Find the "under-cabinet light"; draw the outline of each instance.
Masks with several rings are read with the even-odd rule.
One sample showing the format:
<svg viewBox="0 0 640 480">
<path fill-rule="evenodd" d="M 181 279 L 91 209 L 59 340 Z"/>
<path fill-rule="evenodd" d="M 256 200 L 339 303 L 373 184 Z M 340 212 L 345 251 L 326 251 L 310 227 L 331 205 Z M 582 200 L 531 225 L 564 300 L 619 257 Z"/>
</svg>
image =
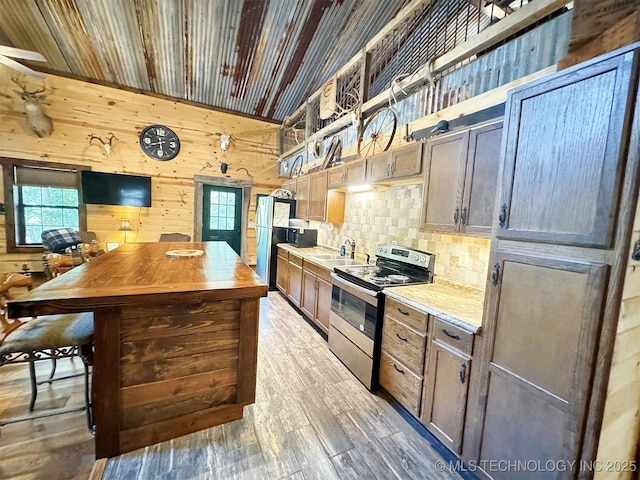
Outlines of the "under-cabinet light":
<svg viewBox="0 0 640 480">
<path fill-rule="evenodd" d="M 349 186 L 346 190 L 351 193 L 358 192 L 362 192 L 367 191 L 372 189 L 372 186 L 369 184 L 363 184 L 359 185 Z"/>
</svg>

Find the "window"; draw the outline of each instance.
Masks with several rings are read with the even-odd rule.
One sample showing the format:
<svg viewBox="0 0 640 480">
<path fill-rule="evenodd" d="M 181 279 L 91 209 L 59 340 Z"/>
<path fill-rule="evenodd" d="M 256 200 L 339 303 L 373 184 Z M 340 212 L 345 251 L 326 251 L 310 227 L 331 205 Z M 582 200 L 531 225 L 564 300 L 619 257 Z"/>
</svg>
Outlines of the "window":
<svg viewBox="0 0 640 480">
<path fill-rule="evenodd" d="M 16 208 L 16 224 L 21 227 L 16 231 L 18 244 L 37 245 L 41 244 L 41 235 L 43 231 L 59 228 L 72 228 L 79 231 L 79 211 L 78 191 L 74 188 L 69 188 L 16 185 L 14 196 L 18 201 Z"/>
<path fill-rule="evenodd" d="M 80 199 L 80 167 L 60 164 L 34 165 L 27 161 L 6 163 L 3 160 L 5 208 L 7 219 L 6 225 L 7 245 L 7 252 L 31 252 L 42 247 L 41 236 L 43 231 L 58 228 L 72 228 L 76 230 L 86 230 L 86 210 Z"/>
<path fill-rule="evenodd" d="M 235 230 L 236 205 L 235 202 L 236 198 L 236 194 L 232 192 L 216 191 L 210 191 L 210 215 L 209 224 L 211 230 Z"/>
</svg>

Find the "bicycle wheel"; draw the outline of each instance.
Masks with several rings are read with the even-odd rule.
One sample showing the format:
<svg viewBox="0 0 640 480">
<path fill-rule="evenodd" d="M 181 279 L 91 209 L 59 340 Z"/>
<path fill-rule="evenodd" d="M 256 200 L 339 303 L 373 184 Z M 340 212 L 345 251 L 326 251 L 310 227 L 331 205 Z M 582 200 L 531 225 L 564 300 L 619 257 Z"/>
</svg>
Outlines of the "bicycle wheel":
<svg viewBox="0 0 640 480">
<path fill-rule="evenodd" d="M 397 118 L 395 112 L 388 108 L 382 108 L 368 118 L 358 138 L 358 152 L 361 156 L 368 157 L 387 150 L 390 146 L 393 140 L 395 134 L 397 123 Z"/>
</svg>

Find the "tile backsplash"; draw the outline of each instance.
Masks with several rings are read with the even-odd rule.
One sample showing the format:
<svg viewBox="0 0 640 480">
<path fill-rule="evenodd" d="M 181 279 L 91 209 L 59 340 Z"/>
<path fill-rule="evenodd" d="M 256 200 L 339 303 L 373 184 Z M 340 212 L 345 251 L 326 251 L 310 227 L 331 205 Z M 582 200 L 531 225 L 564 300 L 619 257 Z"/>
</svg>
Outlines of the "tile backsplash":
<svg viewBox="0 0 640 480">
<path fill-rule="evenodd" d="M 435 275 L 457 283 L 461 283 L 484 290 L 486 281 L 490 244 L 490 239 L 423 232 L 419 230 L 421 208 L 422 184 L 410 184 L 377 189 L 366 192 L 346 194 L 345 219 L 343 224 L 329 225 L 311 221 L 310 227 L 319 228 L 318 244 L 338 250 L 349 236 L 356 240 L 356 255 L 363 258 L 366 253 L 371 254 L 372 262 L 375 258 L 375 248 L 378 244 L 395 242 L 399 245 L 429 252 L 435 254 Z"/>
</svg>

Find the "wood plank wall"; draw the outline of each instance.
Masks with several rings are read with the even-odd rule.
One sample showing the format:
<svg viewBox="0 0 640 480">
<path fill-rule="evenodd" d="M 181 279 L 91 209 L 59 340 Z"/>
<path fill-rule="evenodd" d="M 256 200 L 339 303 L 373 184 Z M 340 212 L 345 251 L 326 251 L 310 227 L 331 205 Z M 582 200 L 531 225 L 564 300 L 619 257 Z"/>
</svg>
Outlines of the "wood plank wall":
<svg viewBox="0 0 640 480">
<path fill-rule="evenodd" d="M 615 342 L 605 408 L 597 455 L 597 459 L 602 467 L 602 471 L 597 471 L 593 479 L 631 479 L 639 466 L 631 466 L 628 459 L 633 459 L 635 455 L 640 433 L 638 420 L 640 413 L 640 340 L 640 262 L 631 259 L 634 243 L 640 239 L 640 208 L 637 208 L 635 216 L 630 254 L 624 283 L 622 303 Z"/>
<path fill-rule="evenodd" d="M 96 232 L 99 243 L 124 241 L 124 232 L 118 231 L 122 218 L 129 218 L 132 231 L 127 233 L 127 241 L 156 241 L 162 232 L 184 232 L 195 238 L 199 232 L 194 232 L 194 202 L 202 200 L 194 198 L 193 176 L 197 174 L 224 177 L 220 170 L 221 161 L 229 165 L 226 177 L 251 181 L 244 168 L 254 177 L 250 210 L 248 238 L 249 263 L 255 263 L 255 211 L 256 193 L 269 193 L 280 185 L 277 164 L 279 125 L 260 120 L 70 79 L 48 75 L 45 80 L 47 92 L 45 111 L 53 120 L 54 131 L 48 138 L 39 138 L 27 130 L 23 103 L 14 92 L 18 87 L 11 81 L 12 70 L 0 65 L 0 156 L 5 157 L 92 166 L 95 171 L 152 176 L 152 208 L 138 208 L 89 205 L 87 209 L 88 229 Z M 179 155 L 172 161 L 162 162 L 151 159 L 142 152 L 138 143 L 139 132 L 150 124 L 163 124 L 173 129 L 180 136 L 181 148 Z M 42 271 L 40 255 L 6 254 L 5 216 L 0 215 L 0 272 L 17 271 L 25 261 L 35 271 Z M 110 157 L 96 141 L 89 143 L 89 135 L 93 134 L 106 139 L 110 131 L 116 136 Z M 220 150 L 219 133 L 231 134 L 231 144 L 226 154 Z M 28 89 L 33 90 L 43 85 L 27 79 Z"/>
</svg>

